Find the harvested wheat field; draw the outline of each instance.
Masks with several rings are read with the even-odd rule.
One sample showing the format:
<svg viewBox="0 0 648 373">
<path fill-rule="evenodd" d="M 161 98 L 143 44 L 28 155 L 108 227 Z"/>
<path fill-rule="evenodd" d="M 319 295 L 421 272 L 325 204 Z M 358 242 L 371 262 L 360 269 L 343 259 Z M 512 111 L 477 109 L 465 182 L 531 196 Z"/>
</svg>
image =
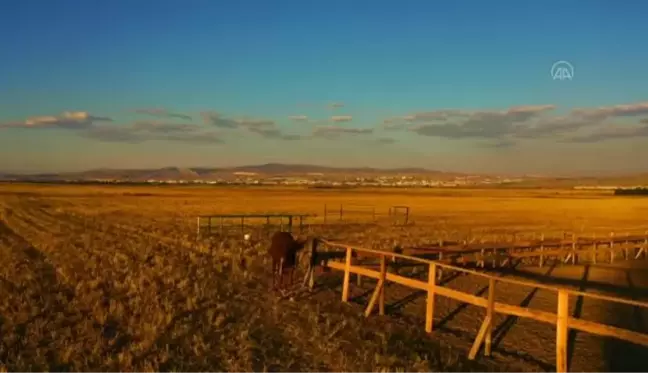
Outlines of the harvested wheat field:
<svg viewBox="0 0 648 373">
<path fill-rule="evenodd" d="M 234 227 L 231 237 L 196 237 L 196 216 L 209 214 L 286 212 L 316 214 L 303 232 L 368 248 L 390 249 L 446 240 L 510 240 L 512 236 L 558 235 L 568 231 L 587 235 L 646 231 L 648 227 L 648 199 L 558 190 L 326 190 L 271 188 L 72 186 L 4 184 L 0 188 L 0 367 L 9 370 L 77 370 L 276 371 L 376 371 L 380 370 L 437 371 L 534 371 L 555 369 L 555 328 L 537 322 L 496 315 L 492 357 L 466 358 L 485 311 L 439 297 L 433 334 L 424 333 L 425 301 L 420 294 L 394 284 L 386 286 L 387 315 L 362 316 L 372 282 L 351 286 L 352 302 L 340 303 L 340 272 L 318 276 L 316 290 L 293 299 L 281 299 L 270 291 L 270 266 L 266 257 L 267 235 L 255 233 L 251 243 L 242 242 L 241 233 L 254 227 Z M 531 274 L 541 274 L 561 281 L 561 285 L 584 290 L 618 291 L 637 299 L 648 300 L 644 260 L 608 265 L 556 265 L 526 270 Z M 641 356 L 646 351 L 633 345 L 579 332 L 570 334 L 574 347 L 568 356 L 571 371 L 643 370 L 648 368 L 631 356 Z M 373 205 L 380 219 L 392 205 L 410 206 L 412 226 L 361 225 L 322 219 L 324 205 Z M 585 319 L 645 332 L 644 313 L 631 307 L 570 298 L 569 312 Z M 508 303 L 555 310 L 555 295 L 515 286 L 497 291 Z M 486 284 L 467 276 L 448 279 L 449 287 L 480 294 Z"/>
</svg>

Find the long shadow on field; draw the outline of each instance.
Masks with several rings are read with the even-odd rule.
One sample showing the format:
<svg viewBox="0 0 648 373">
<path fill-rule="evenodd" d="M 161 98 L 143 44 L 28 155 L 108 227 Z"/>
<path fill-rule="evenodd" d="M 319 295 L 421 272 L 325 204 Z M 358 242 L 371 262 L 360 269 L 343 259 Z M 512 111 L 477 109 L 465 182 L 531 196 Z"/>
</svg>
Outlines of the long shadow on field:
<svg viewBox="0 0 648 373">
<path fill-rule="evenodd" d="M 48 263 L 47 258 L 42 252 L 33 246 L 21 236 L 13 231 L 7 224 L 0 219 L 0 237 L 3 237 L 3 241 L 9 242 L 14 241 L 20 249 L 15 249 L 21 251 L 29 261 L 30 269 L 33 269 L 39 280 L 39 285 L 45 290 L 51 290 L 59 284 L 56 275 L 56 271 L 53 266 Z"/>
<path fill-rule="evenodd" d="M 26 265 L 16 269 L 22 272 L 27 271 L 33 273 L 33 282 L 37 289 L 37 293 L 41 298 L 45 308 L 38 312 L 29 316 L 26 320 L 15 325 L 11 333 L 0 333 L 5 348 L 0 353 L 0 361 L 4 361 L 11 370 L 13 364 L 19 364 L 20 356 L 29 356 L 30 351 L 25 351 L 23 344 L 25 339 L 34 337 L 27 335 L 30 325 L 39 319 L 50 319 L 58 313 L 67 316 L 66 307 L 56 295 L 61 293 L 69 302 L 74 295 L 74 291 L 70 288 L 61 285 L 58 281 L 55 268 L 49 263 L 45 255 L 7 225 L 4 221 L 0 220 L 0 236 L 16 244 L 13 248 L 16 257 Z M 58 355 L 53 353 L 48 359 L 49 369 L 55 371 L 69 370 L 71 365 L 60 363 Z M 5 338 L 10 338 L 12 333 L 15 337 L 13 343 L 9 345 L 5 343 Z M 17 298 L 25 295 L 15 293 Z M 10 359 L 19 360 L 14 363 Z M 20 365 L 13 367 L 19 369 Z"/>
<path fill-rule="evenodd" d="M 509 316 L 494 330 L 493 345 L 492 343 L 493 349 L 497 349 L 500 343 L 513 326 L 514 326 L 519 318 L 516 316 Z M 540 288 L 534 288 L 525 298 L 518 306 L 524 307 L 528 307 L 531 301 L 539 289 Z M 550 276 L 555 268 L 555 264 L 553 264 L 543 276 Z"/>
<path fill-rule="evenodd" d="M 442 328 L 450 321 L 462 311 L 467 308 L 471 304 L 467 303 L 462 303 L 456 308 L 437 323 L 438 328 Z M 488 284 L 473 294 L 476 296 L 482 296 L 488 289 Z M 461 275 L 461 272 L 457 272 L 453 273 L 454 277 L 449 278 L 447 282 L 449 282 L 455 278 Z M 443 286 L 443 283 L 439 284 Z"/>
<path fill-rule="evenodd" d="M 412 317 L 404 313 L 404 307 L 427 295 L 427 291 L 419 290 L 413 291 L 407 288 L 401 287 L 394 283 L 387 282 L 384 287 L 395 286 L 410 291 L 408 295 L 390 304 L 387 304 L 385 310 L 387 315 L 395 317 L 406 324 L 409 322 L 418 322 L 418 319 Z M 444 333 L 448 333 L 464 340 L 466 336 L 465 331 L 448 326 L 447 324 L 462 311 L 468 307 L 468 304 L 462 303 L 440 321 L 435 323 L 435 329 Z M 319 289 L 333 291 L 337 296 L 341 294 L 342 274 L 337 271 L 333 271 L 332 275 L 319 280 Z M 532 356 L 527 354 L 522 355 L 518 352 L 500 351 L 500 354 L 510 356 L 525 361 L 534 365 L 545 371 L 550 371 L 555 368 L 550 364 L 536 359 Z M 370 281 L 371 287 L 368 291 L 365 287 L 361 287 L 362 294 L 356 295 L 349 298 L 349 301 L 366 308 L 367 302 L 367 298 L 374 290 L 376 280 Z M 462 272 L 454 271 L 437 282 L 438 285 L 445 285 L 462 276 Z M 350 293 L 353 294 L 358 289 L 352 277 L 351 282 Z M 485 286 L 476 292 L 475 295 L 479 296 L 485 293 L 489 286 Z M 527 304 L 534 295 L 530 295 L 526 300 Z M 550 275 L 552 269 L 551 268 L 546 275 Z M 311 296 L 317 293 L 313 292 Z M 421 273 L 426 275 L 427 278 L 427 273 Z"/>
<path fill-rule="evenodd" d="M 386 307 L 386 312 L 393 313 L 397 315 L 401 314 L 404 307 L 427 295 L 427 291 L 421 290 L 416 290 L 410 294 L 401 299 L 400 299 Z M 437 282 L 437 285 L 444 285 L 452 281 L 463 274 L 460 272 L 455 272 L 450 275 L 443 278 Z"/>
<path fill-rule="evenodd" d="M 78 325 L 78 320 L 89 319 L 94 319 L 93 325 L 104 339 L 107 347 L 104 353 L 115 356 L 131 343 L 131 337 L 115 319 L 109 316 L 104 322 L 100 322 L 86 309 L 80 309 L 69 305 L 75 296 L 75 290 L 59 281 L 56 269 L 50 262 L 46 254 L 40 250 L 2 221 L 0 221 L 0 236 L 10 237 L 14 244 L 13 249 L 16 256 L 24 265 L 20 265 L 19 271 L 32 273 L 31 279 L 27 285 L 32 296 L 40 298 L 40 305 L 42 309 L 37 313 L 30 315 L 28 319 L 16 325 L 13 331 L 17 337 L 12 345 L 7 347 L 4 352 L 0 353 L 0 361 L 7 361 L 10 353 L 12 358 L 24 356 L 28 356 L 32 352 L 25 349 L 22 344 L 30 325 L 42 318 L 47 320 L 49 330 L 72 328 Z M 49 350 L 47 369 L 55 371 L 63 371 L 72 369 L 71 363 L 61 363 L 58 353 Z M 46 329 L 42 335 L 36 336 L 44 342 L 52 338 Z M 0 337 L 4 338 L 10 335 L 0 333 Z M 103 302 L 108 303 L 110 299 L 106 298 Z M 24 294 L 16 294 L 17 299 Z M 34 334 L 28 337 L 33 338 Z"/>
<path fill-rule="evenodd" d="M 485 268 L 484 272 L 499 273 L 506 275 L 512 275 L 519 278 L 531 280 L 542 284 L 560 286 L 573 287 L 577 288 L 581 286 L 582 280 L 578 279 L 563 278 L 554 276 L 549 276 L 546 274 L 536 273 L 522 270 L 518 270 L 507 268 L 501 268 L 493 269 Z M 614 294 L 619 296 L 644 298 L 648 298 L 648 288 L 630 288 L 626 286 L 622 286 L 611 284 L 607 282 L 589 281 L 587 284 L 588 289 Z M 556 266 L 555 262 L 552 266 Z M 589 266 L 594 268 L 597 266 Z"/>
<path fill-rule="evenodd" d="M 412 291 L 411 289 L 407 288 L 411 293 L 404 297 L 390 304 L 386 304 L 385 309 L 386 313 L 396 316 L 402 315 L 403 309 L 408 305 L 427 295 L 427 291 L 419 290 Z M 376 280 L 370 280 L 371 285 L 369 289 L 365 289 L 364 286 L 360 287 L 361 290 L 365 290 L 362 293 L 349 298 L 349 301 L 364 306 L 368 303 L 368 298 L 373 292 L 377 283 Z M 444 285 L 452 281 L 463 274 L 460 272 L 454 272 L 437 282 L 438 285 Z M 388 268 L 393 268 L 394 273 L 398 273 L 399 270 L 408 266 L 396 263 L 392 263 Z M 384 286 L 387 289 L 399 285 L 391 282 L 386 282 Z M 422 274 L 428 275 L 422 272 L 417 275 L 410 274 L 406 277 L 414 278 L 421 277 Z M 357 285 L 351 287 L 352 291 L 359 288 Z M 349 284 L 355 284 L 352 278 Z"/>
<path fill-rule="evenodd" d="M 356 304 L 363 306 L 367 304 L 369 296 L 373 293 L 377 281 L 374 279 L 370 279 L 362 285 L 358 286 L 353 275 L 350 280 L 350 294 L 349 301 Z M 340 272 L 336 271 L 320 272 L 317 283 L 311 296 L 325 290 L 331 290 L 337 293 L 341 294 L 342 277 Z M 385 312 L 394 315 L 400 315 L 403 308 L 409 304 L 414 302 L 418 299 L 427 295 L 427 291 L 417 290 L 412 292 L 408 295 L 390 304 L 386 304 Z M 443 285 L 452 281 L 463 274 L 460 272 L 453 272 L 452 274 L 441 279 L 437 285 Z M 398 263 L 390 263 L 387 270 L 392 269 L 393 273 L 398 273 L 399 270 L 406 267 Z M 391 282 L 386 282 L 384 286 L 387 289 L 399 285 Z M 413 278 L 419 277 L 423 274 L 428 275 L 422 272 L 417 275 L 408 274 L 408 277 Z M 361 289 L 362 292 L 358 294 L 352 294 Z M 367 290 L 365 284 L 371 284 Z M 326 275 L 322 276 L 323 273 L 327 273 Z"/>
<path fill-rule="evenodd" d="M 605 369 L 609 371 L 620 372 L 634 371 L 635 372 L 648 372 L 648 362 L 645 358 L 648 354 L 648 348 L 617 339 L 611 338 L 605 338 L 604 343 L 604 352 L 606 363 Z M 610 317 L 609 323 L 622 328 L 644 333 L 648 332 L 643 321 L 643 314 L 644 310 L 639 307 L 610 303 L 608 313 Z M 630 271 L 626 271 L 626 278 L 629 293 L 640 293 L 647 290 L 641 288 L 642 292 L 638 292 L 631 275 Z M 641 276 L 639 282 L 644 283 L 648 278 L 648 274 L 644 271 L 633 271 L 634 276 Z M 645 268 L 646 263 L 637 263 Z"/>
<path fill-rule="evenodd" d="M 643 315 L 640 308 L 638 307 L 633 307 L 633 317 L 635 322 L 635 326 L 641 330 L 645 330 L 646 328 L 645 327 Z M 631 289 L 635 289 L 635 287 L 634 283 L 632 279 L 632 276 L 630 271 L 626 271 L 625 273 L 628 284 Z"/>
<path fill-rule="evenodd" d="M 573 360 L 574 348 L 578 331 L 575 329 L 569 329 L 568 336 L 568 342 L 567 361 L 568 367 L 571 366 L 572 360 Z M 582 313 L 584 297 L 581 294 L 577 299 L 572 317 L 580 319 Z M 578 291 L 585 292 L 590 270 L 590 265 L 585 265 L 584 268 L 583 275 L 581 279 L 581 284 Z"/>
</svg>

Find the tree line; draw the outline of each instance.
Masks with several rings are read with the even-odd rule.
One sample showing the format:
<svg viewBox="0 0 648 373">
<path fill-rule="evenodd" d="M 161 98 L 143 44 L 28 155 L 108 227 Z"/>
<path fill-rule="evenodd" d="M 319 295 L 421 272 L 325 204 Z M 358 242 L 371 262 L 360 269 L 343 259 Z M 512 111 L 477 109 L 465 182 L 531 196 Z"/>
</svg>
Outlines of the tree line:
<svg viewBox="0 0 648 373">
<path fill-rule="evenodd" d="M 648 196 L 648 188 L 642 187 L 638 187 L 636 188 L 628 189 L 624 189 L 618 188 L 620 189 L 615 189 L 614 194 L 617 195 L 637 195 Z"/>
</svg>

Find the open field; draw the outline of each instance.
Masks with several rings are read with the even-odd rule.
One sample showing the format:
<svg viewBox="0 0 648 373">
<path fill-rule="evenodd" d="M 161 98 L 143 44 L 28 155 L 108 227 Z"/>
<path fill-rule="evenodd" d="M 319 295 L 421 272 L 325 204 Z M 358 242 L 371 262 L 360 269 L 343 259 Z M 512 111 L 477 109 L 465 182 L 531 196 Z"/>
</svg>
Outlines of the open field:
<svg viewBox="0 0 648 373">
<path fill-rule="evenodd" d="M 440 326 L 430 337 L 421 328 L 425 302 L 395 285 L 388 286 L 388 316 L 361 317 L 362 307 L 339 303 L 339 275 L 322 276 L 318 292 L 295 301 L 280 300 L 268 292 L 269 268 L 265 254 L 267 242 L 262 235 L 251 245 L 244 245 L 237 239 L 196 241 L 196 216 L 223 213 L 262 213 L 272 211 L 322 214 L 325 204 L 373 205 L 383 215 L 393 205 L 409 205 L 415 226 L 407 227 L 314 226 L 309 233 L 370 248 L 423 245 L 434 241 L 467 239 L 510 240 L 513 236 L 560 235 L 563 231 L 602 235 L 612 232 L 644 232 L 648 227 L 648 198 L 615 197 L 609 193 L 563 190 L 326 190 L 255 188 L 67 186 L 0 184 L 0 364 L 10 370 L 332 370 L 344 371 L 393 370 L 552 370 L 555 362 L 555 330 L 545 325 L 502 318 L 496 320 L 497 335 L 493 358 L 465 359 L 484 312 L 439 299 L 435 323 Z M 560 266 L 535 270 L 573 281 L 569 286 L 588 289 L 593 282 L 645 290 L 648 284 L 639 263 L 620 263 L 613 267 Z M 605 339 L 577 333 L 570 370 L 633 369 L 628 353 L 644 353 Z M 586 303 L 580 305 L 582 317 L 641 330 L 644 315 L 622 307 L 613 309 Z M 528 289 L 508 289 L 509 302 L 554 305 L 541 291 L 530 295 Z M 483 284 L 468 281 L 469 277 L 454 278 L 452 287 L 481 291 Z M 351 295 L 362 295 L 362 288 L 354 287 Z M 644 291 L 636 291 L 638 299 L 647 299 Z M 366 305 L 366 296 L 354 299 Z"/>
</svg>

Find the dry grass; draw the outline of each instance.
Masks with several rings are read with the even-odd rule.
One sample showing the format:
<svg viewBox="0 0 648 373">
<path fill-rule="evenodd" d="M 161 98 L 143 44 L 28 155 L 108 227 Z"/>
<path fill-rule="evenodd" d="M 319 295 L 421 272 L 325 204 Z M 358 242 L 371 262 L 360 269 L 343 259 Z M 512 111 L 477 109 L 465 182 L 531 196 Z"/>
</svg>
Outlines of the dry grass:
<svg viewBox="0 0 648 373">
<path fill-rule="evenodd" d="M 413 371 L 447 370 L 535 370 L 547 367 L 513 358 L 466 362 L 465 340 L 429 338 L 414 322 L 400 322 L 393 317 L 361 318 L 358 307 L 341 304 L 335 290 L 327 290 L 297 301 L 281 300 L 268 292 L 269 278 L 263 237 L 253 246 L 244 246 L 236 239 L 195 241 L 195 215 L 216 213 L 286 211 L 322 214 L 324 204 L 371 204 L 384 214 L 391 205 L 410 205 L 416 225 L 408 228 L 316 227 L 311 233 L 371 247 L 390 248 L 396 245 L 415 245 L 436 240 L 472 237 L 505 239 L 515 232 L 528 235 L 542 231 L 556 234 L 562 230 L 604 234 L 614 231 L 646 230 L 635 223 L 648 212 L 648 199 L 624 198 L 567 191 L 366 191 L 142 187 L 109 187 L 0 185 L 0 366 L 10 370 L 177 370 L 184 371 L 317 370 L 358 371 L 403 370 Z"/>
</svg>

